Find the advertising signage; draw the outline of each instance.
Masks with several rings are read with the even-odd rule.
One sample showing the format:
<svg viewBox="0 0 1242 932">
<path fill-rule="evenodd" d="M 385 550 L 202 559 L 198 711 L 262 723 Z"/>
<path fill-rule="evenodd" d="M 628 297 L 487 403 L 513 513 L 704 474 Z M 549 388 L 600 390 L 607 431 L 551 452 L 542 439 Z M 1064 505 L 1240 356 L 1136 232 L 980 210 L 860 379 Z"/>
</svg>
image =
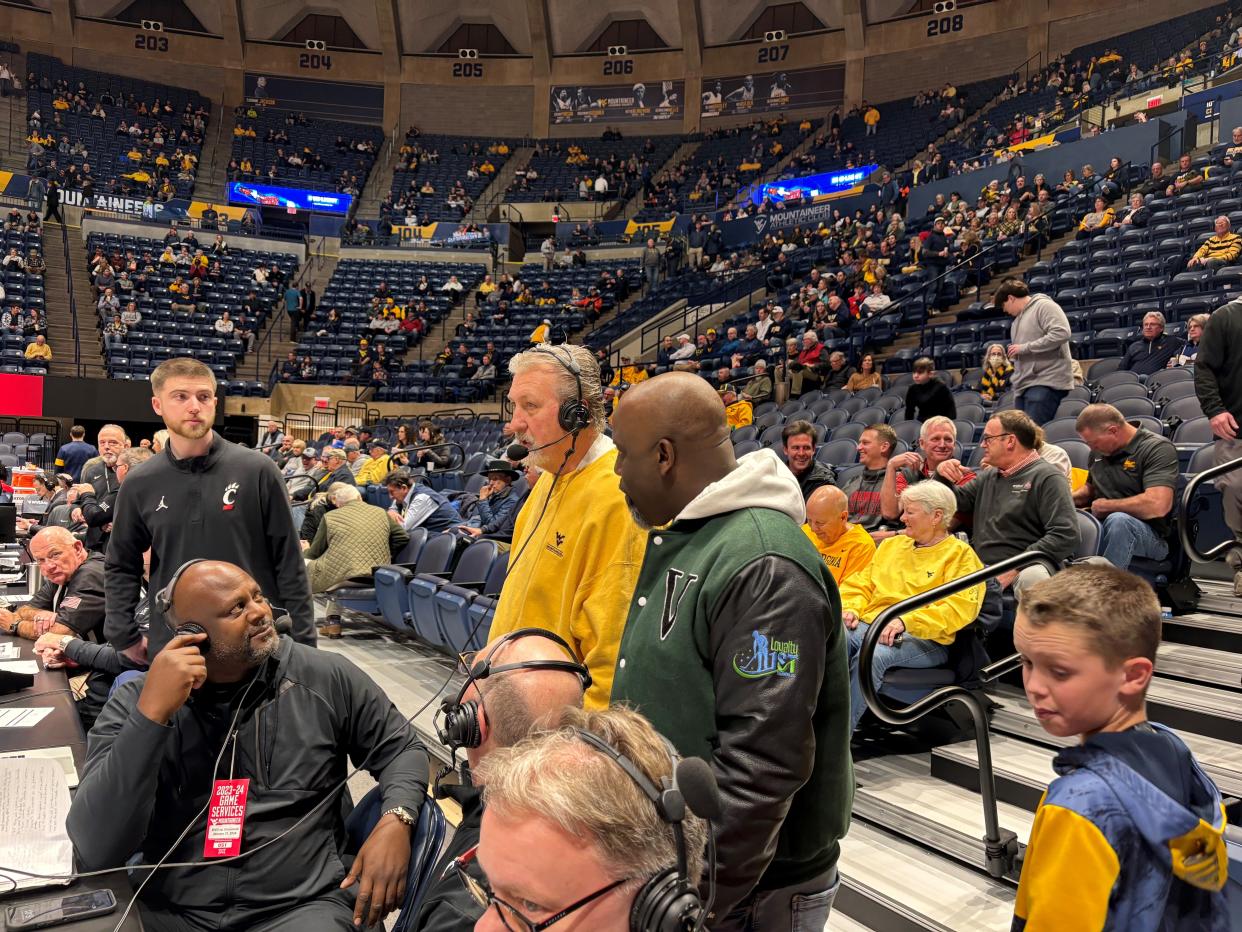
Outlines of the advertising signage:
<svg viewBox="0 0 1242 932">
<path fill-rule="evenodd" d="M 641 123 L 682 119 L 685 82 L 666 80 L 649 87 L 641 82 L 620 85 L 556 86 L 551 90 L 550 115 L 552 124 L 621 123 Z"/>
<path fill-rule="evenodd" d="M 843 104 L 845 69 L 843 63 L 823 66 L 702 79 L 701 118 L 771 113 L 787 110 L 812 108 L 825 110 Z"/>
<path fill-rule="evenodd" d="M 237 204 L 249 207 L 263 207 L 282 208 L 287 210 L 315 212 L 344 215 L 349 212 L 352 202 L 352 195 L 330 191 L 269 185 L 250 182 L 230 182 L 228 186 L 228 199 L 230 204 Z"/>
<path fill-rule="evenodd" d="M 809 202 L 817 198 L 840 193 L 866 184 L 878 166 L 872 165 L 804 176 L 767 183 L 757 186 L 751 194 L 751 198 L 756 205 L 768 199 L 776 201 L 798 201 Z"/>
</svg>

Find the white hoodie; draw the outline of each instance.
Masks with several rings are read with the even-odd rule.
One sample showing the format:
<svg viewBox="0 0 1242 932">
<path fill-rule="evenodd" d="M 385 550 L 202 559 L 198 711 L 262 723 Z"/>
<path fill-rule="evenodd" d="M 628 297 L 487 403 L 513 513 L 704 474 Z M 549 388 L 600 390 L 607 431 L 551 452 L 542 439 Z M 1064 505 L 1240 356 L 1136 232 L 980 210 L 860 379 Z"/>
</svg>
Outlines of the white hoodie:
<svg viewBox="0 0 1242 932">
<path fill-rule="evenodd" d="M 675 520 L 689 520 L 702 519 L 751 507 L 761 507 L 783 512 L 799 525 L 806 521 L 805 503 L 797 479 L 772 449 L 762 449 L 739 458 L 737 468 L 719 480 L 705 487 L 682 511 Z"/>
</svg>

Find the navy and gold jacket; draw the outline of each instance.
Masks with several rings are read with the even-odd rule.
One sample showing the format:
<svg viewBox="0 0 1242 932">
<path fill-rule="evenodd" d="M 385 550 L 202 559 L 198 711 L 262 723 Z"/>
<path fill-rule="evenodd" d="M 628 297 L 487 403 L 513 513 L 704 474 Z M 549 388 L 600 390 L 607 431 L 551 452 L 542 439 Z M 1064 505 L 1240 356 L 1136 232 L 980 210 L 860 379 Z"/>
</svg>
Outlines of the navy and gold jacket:
<svg viewBox="0 0 1242 932">
<path fill-rule="evenodd" d="M 1081 745 L 1063 749 L 1053 763 L 1059 777 L 1050 785 L 1038 809 L 1025 856 L 1012 928 L 1013 932 L 1088 930 L 1223 932 L 1230 927 L 1224 888 L 1227 872 L 1224 811 L 1220 793 L 1179 738 L 1164 726 L 1146 723 L 1124 732 L 1094 735 Z"/>
</svg>

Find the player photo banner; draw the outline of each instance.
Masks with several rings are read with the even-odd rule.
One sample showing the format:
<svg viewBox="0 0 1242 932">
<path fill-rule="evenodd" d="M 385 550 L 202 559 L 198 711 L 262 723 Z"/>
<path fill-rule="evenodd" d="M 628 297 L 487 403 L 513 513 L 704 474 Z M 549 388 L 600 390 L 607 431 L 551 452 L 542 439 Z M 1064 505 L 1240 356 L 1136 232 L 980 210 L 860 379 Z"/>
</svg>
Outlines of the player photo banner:
<svg viewBox="0 0 1242 932">
<path fill-rule="evenodd" d="M 550 115 L 552 124 L 631 123 L 682 120 L 684 101 L 684 81 L 667 81 L 639 82 L 617 85 L 558 85 L 551 88 Z"/>
<path fill-rule="evenodd" d="M 843 104 L 845 69 L 843 63 L 802 69 L 794 69 L 717 78 L 704 78 L 702 87 L 701 118 L 769 113 L 793 109 L 826 109 Z"/>
</svg>

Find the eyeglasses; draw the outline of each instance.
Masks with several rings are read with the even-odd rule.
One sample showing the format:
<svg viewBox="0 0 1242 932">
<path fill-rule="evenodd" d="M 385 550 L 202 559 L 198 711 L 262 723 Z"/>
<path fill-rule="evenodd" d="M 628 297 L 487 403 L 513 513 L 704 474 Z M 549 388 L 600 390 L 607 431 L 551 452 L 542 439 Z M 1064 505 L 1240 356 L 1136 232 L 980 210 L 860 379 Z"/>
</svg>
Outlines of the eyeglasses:
<svg viewBox="0 0 1242 932">
<path fill-rule="evenodd" d="M 467 872 L 468 864 L 476 862 L 477 844 L 451 862 L 445 870 L 445 878 L 450 872 L 456 874 L 465 889 L 480 906 L 495 909 L 505 928 L 513 932 L 540 932 L 626 883 L 629 878 L 622 878 L 592 893 L 561 910 L 546 920 L 536 922 L 526 917 L 515 908 L 496 897 L 485 879 L 478 879 Z"/>
<path fill-rule="evenodd" d="M 992 435 L 990 436 L 985 434 L 980 439 L 980 443 L 986 446 L 994 441 L 1007 436 L 1014 436 L 1009 432 Z"/>
</svg>

